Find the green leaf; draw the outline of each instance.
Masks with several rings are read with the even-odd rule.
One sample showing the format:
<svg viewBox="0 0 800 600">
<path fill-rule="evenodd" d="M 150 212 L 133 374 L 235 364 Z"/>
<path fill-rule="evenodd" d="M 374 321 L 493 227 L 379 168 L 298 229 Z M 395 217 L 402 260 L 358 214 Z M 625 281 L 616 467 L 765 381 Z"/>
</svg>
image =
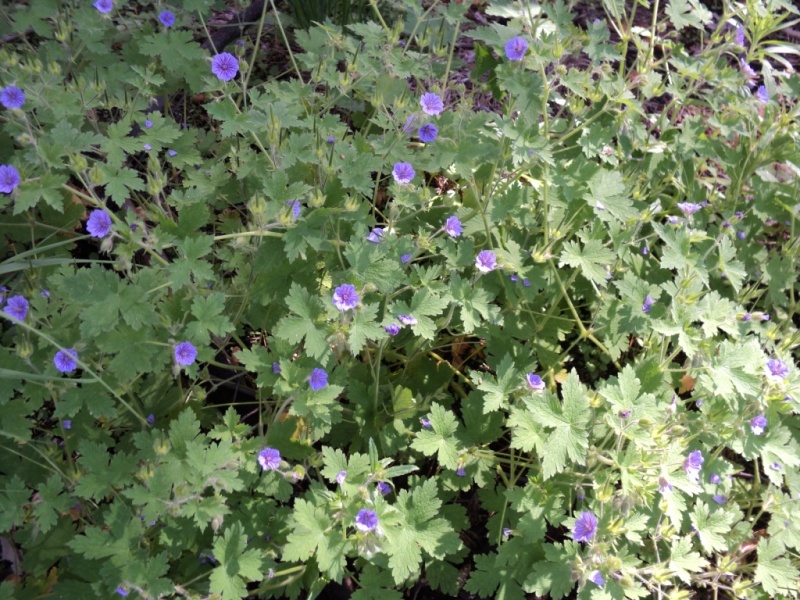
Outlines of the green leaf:
<svg viewBox="0 0 800 600">
<path fill-rule="evenodd" d="M 448 469 L 453 469 L 457 468 L 459 454 L 463 449 L 460 442 L 455 435 L 458 425 L 455 415 L 438 404 L 432 404 L 429 416 L 432 429 L 423 429 L 417 433 L 416 437 L 412 443 L 412 447 L 427 456 L 437 454 L 437 458 L 441 466 Z"/>
<path fill-rule="evenodd" d="M 784 595 L 797 595 L 797 583 L 800 578 L 800 572 L 793 564 L 790 558 L 785 556 L 785 548 L 780 542 L 769 538 L 760 538 L 758 545 L 758 563 L 754 576 L 755 582 L 761 584 L 765 592 L 771 597 L 780 597 Z"/>
<path fill-rule="evenodd" d="M 15 525 L 22 525 L 25 512 L 26 503 L 30 497 L 30 491 L 25 487 L 25 482 L 16 475 L 10 478 L 4 477 L 0 480 L 0 530 L 5 531 L 10 531 Z M 5 411 L 7 407 L 2 408 Z"/>
<path fill-rule="evenodd" d="M 549 595 L 549 597 L 558 600 L 568 594 L 574 586 L 572 578 L 572 570 L 571 566 L 575 552 L 571 550 L 575 547 L 571 543 L 567 543 L 563 546 L 559 544 L 544 544 L 546 561 L 536 562 L 533 567 L 533 571 L 526 579 L 523 585 L 523 589 L 528 592 L 534 592 L 539 596 Z"/>
<path fill-rule="evenodd" d="M 201 258 L 210 253 L 214 242 L 214 237 L 206 235 L 197 235 L 199 236 L 179 240 L 175 245 L 181 256 L 169 265 L 170 279 L 173 290 L 177 290 L 188 285 L 193 281 L 198 284 L 214 280 L 214 273 L 210 264 Z"/>
<path fill-rule="evenodd" d="M 668 565 L 669 569 L 688 586 L 691 582 L 691 573 L 701 572 L 710 563 L 697 552 L 692 549 L 692 543 L 690 538 L 686 537 L 681 537 L 672 543 L 670 559 Z"/>
<path fill-rule="evenodd" d="M 222 337 L 233 331 L 234 326 L 226 313 L 224 294 L 215 292 L 205 296 L 196 296 L 192 303 L 191 312 L 197 320 L 188 324 L 186 330 L 189 337 L 201 343 L 206 344 L 210 341 L 209 332 L 215 336 Z"/>
<path fill-rule="evenodd" d="M 237 522 L 226 529 L 222 537 L 217 538 L 213 547 L 214 556 L 219 561 L 219 565 L 212 570 L 210 577 L 210 589 L 212 593 L 221 594 L 224 600 L 242 598 L 248 595 L 246 582 L 262 579 L 260 554 L 256 549 L 245 550 L 247 543 L 245 534 L 241 525 Z"/>
<path fill-rule="evenodd" d="M 729 548 L 725 538 L 731 533 L 733 523 L 738 520 L 735 512 L 730 511 L 718 506 L 711 508 L 704 502 L 698 501 L 695 505 L 694 509 L 690 516 L 691 520 L 706 554 L 724 551 Z"/>
<path fill-rule="evenodd" d="M 134 170 L 126 167 L 115 168 L 107 164 L 104 164 L 100 167 L 105 177 L 106 193 L 117 205 L 122 205 L 129 196 L 131 191 L 140 191 L 145 189 L 146 185 Z"/>
<path fill-rule="evenodd" d="M 70 507 L 74 504 L 74 500 L 68 495 L 64 493 L 64 481 L 59 475 L 52 475 L 38 490 L 38 502 L 34 502 L 34 514 L 37 520 L 37 524 L 42 533 L 48 532 L 56 523 L 60 515 L 68 511 Z"/>
<path fill-rule="evenodd" d="M 126 155 L 135 153 L 141 150 L 141 142 L 137 138 L 129 137 L 131 129 L 131 124 L 129 118 L 115 123 L 110 124 L 106 132 L 107 139 L 102 142 L 101 146 L 102 150 L 106 153 L 107 163 L 115 165 L 124 163 Z"/>
<path fill-rule="evenodd" d="M 616 257 L 610 249 L 604 248 L 601 241 L 592 239 L 585 242 L 583 248 L 575 241 L 566 242 L 560 258 L 559 266 L 567 265 L 580 269 L 581 274 L 594 284 L 600 287 L 605 287 L 610 269 Z"/>
<path fill-rule="evenodd" d="M 14 216 L 37 206 L 40 200 L 44 200 L 46 204 L 60 213 L 64 208 L 64 194 L 61 187 L 67 183 L 67 177 L 56 173 L 46 173 L 36 180 L 27 181 L 22 183 L 18 186 L 14 202 Z"/>
<path fill-rule="evenodd" d="M 422 290 L 414 295 L 410 307 L 406 303 L 400 302 L 396 305 L 395 314 L 407 314 L 411 315 L 417 319 L 417 323 L 411 327 L 414 333 L 426 339 L 430 340 L 434 339 L 437 327 L 434 322 L 430 317 L 440 315 L 449 304 L 449 300 L 434 293 L 427 288 L 423 288 Z"/>
<path fill-rule="evenodd" d="M 639 213 L 634 207 L 621 173 L 615 170 L 600 169 L 588 182 L 589 191 L 584 197 L 587 203 L 595 209 L 595 214 L 602 220 L 607 221 L 606 213 L 609 214 L 624 224 L 638 217 Z"/>
<path fill-rule="evenodd" d="M 472 333 L 484 321 L 495 321 L 501 316 L 498 307 L 490 304 L 492 297 L 487 290 L 481 287 L 476 287 L 466 280 L 460 278 L 457 274 L 453 274 L 450 281 L 453 300 L 459 307 L 465 333 Z"/>
<path fill-rule="evenodd" d="M 285 316 L 277 324 L 274 334 L 277 338 L 296 344 L 305 339 L 306 351 L 311 357 L 321 360 L 330 350 L 327 343 L 327 333 L 323 327 L 316 324 L 324 322 L 323 311 L 317 298 L 312 299 L 307 290 L 296 283 L 292 283 L 286 299 L 286 304 L 295 316 Z"/>
<path fill-rule="evenodd" d="M 510 354 L 506 354 L 498 366 L 496 378 L 490 375 L 483 375 L 483 381 L 478 385 L 478 389 L 485 392 L 484 397 L 484 405 L 483 412 L 487 414 L 498 410 L 508 408 L 510 394 L 519 386 L 519 375 L 513 367 L 513 360 Z"/>
<path fill-rule="evenodd" d="M 559 403 L 555 396 L 547 392 L 536 397 L 529 405 L 534 416 L 543 426 L 554 429 L 547 437 L 543 461 L 543 477 L 547 479 L 565 468 L 567 458 L 581 465 L 585 464 L 588 441 L 587 425 L 591 416 L 587 391 L 581 384 L 574 369 L 568 377 L 562 389 L 563 403 Z"/>
<path fill-rule="evenodd" d="M 116 488 L 121 488 L 129 483 L 132 475 L 137 468 L 138 460 L 136 456 L 127 454 L 118 450 L 112 456 L 108 453 L 106 447 L 98 443 L 84 439 L 80 441 L 79 446 L 80 456 L 77 461 L 81 466 L 84 473 L 75 485 L 75 495 L 81 498 L 99 500 L 103 498 Z"/>
<path fill-rule="evenodd" d="M 402 600 L 403 596 L 400 592 L 395 589 L 394 581 L 389 573 L 378 568 L 370 564 L 366 564 L 361 573 L 359 579 L 359 583 L 361 587 L 350 596 L 351 600 Z"/>
<path fill-rule="evenodd" d="M 383 328 L 376 321 L 379 308 L 379 304 L 364 304 L 355 313 L 349 327 L 348 338 L 348 346 L 355 357 L 359 354 L 368 340 L 374 341 L 385 335 Z"/>
<path fill-rule="evenodd" d="M 701 29 L 712 20 L 712 14 L 697 0 L 671 0 L 665 9 L 665 12 L 670 19 L 675 29 L 679 31 L 686 27 L 692 27 L 697 29 Z"/>
</svg>

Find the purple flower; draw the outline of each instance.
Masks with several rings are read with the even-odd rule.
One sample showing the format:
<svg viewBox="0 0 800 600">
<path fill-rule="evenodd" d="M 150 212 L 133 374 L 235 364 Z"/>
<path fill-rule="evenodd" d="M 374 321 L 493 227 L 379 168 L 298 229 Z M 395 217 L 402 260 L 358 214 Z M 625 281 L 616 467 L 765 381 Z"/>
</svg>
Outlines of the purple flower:
<svg viewBox="0 0 800 600">
<path fill-rule="evenodd" d="M 603 576 L 599 570 L 595 570 L 588 576 L 588 580 L 596 585 L 601 587 L 605 585 L 605 580 Z"/>
<path fill-rule="evenodd" d="M 720 476 L 716 473 L 712 473 L 710 477 L 709 478 L 710 483 L 715 485 L 720 484 L 721 480 Z"/>
<path fill-rule="evenodd" d="M 425 114 L 433 116 L 437 116 L 444 110 L 444 106 L 441 97 L 437 94 L 429 92 L 422 95 L 420 99 L 420 104 L 422 109 Z"/>
<path fill-rule="evenodd" d="M 72 423 L 70 419 L 64 419 L 62 422 L 63 429 L 70 430 L 72 426 Z"/>
<path fill-rule="evenodd" d="M 292 201 L 291 200 L 286 202 L 286 205 L 291 207 L 292 214 L 292 218 L 296 220 L 300 216 L 302 207 L 299 201 L 296 200 Z"/>
<path fill-rule="evenodd" d="M 513 273 L 510 275 L 510 279 L 513 283 L 517 283 L 518 281 L 518 276 L 515 274 Z"/>
<path fill-rule="evenodd" d="M 318 391 L 324 389 L 328 384 L 328 376 L 325 370 L 321 368 L 314 368 L 311 374 L 308 379 L 310 386 L 313 391 Z"/>
<path fill-rule="evenodd" d="M 667 217 L 667 222 L 670 224 L 675 225 L 680 223 L 681 221 L 680 217 L 674 216 L 675 215 L 671 215 Z"/>
<path fill-rule="evenodd" d="M 360 299 L 355 286 L 351 284 L 343 284 L 336 288 L 333 295 L 332 301 L 335 307 L 341 311 L 347 311 L 356 308 Z"/>
<path fill-rule="evenodd" d="M 420 422 L 423 428 L 430 429 L 431 427 L 431 423 L 429 419 L 424 417 L 420 418 Z"/>
<path fill-rule="evenodd" d="M 281 369 L 280 364 L 276 361 L 272 363 L 272 370 L 273 374 L 279 374 L 281 373 Z"/>
<path fill-rule="evenodd" d="M 156 419 L 153 413 L 150 413 L 146 418 L 147 423 L 152 425 L 155 423 Z"/>
<path fill-rule="evenodd" d="M 598 520 L 594 514 L 590 512 L 582 512 L 576 520 L 573 529 L 573 540 L 577 542 L 588 542 L 592 540 L 597 532 Z"/>
<path fill-rule="evenodd" d="M 5 306 L 3 310 L 6 314 L 21 321 L 24 320 L 28 312 L 29 304 L 26 298 L 21 295 L 17 295 L 8 298 Z"/>
<path fill-rule="evenodd" d="M 770 315 L 767 313 L 765 313 L 760 316 L 761 321 L 770 321 Z M 760 275 L 755 275 L 758 276 Z"/>
<path fill-rule="evenodd" d="M 148 129 L 153 127 L 153 123 L 151 120 L 147 119 L 146 119 L 144 123 L 145 128 L 147 128 Z"/>
<path fill-rule="evenodd" d="M 648 293 L 645 298 L 644 302 L 642 306 L 642 312 L 647 313 L 651 312 L 653 306 L 655 302 L 655 301 Z"/>
<path fill-rule="evenodd" d="M 497 262 L 494 252 L 488 250 L 484 250 L 477 254 L 475 265 L 480 272 L 486 273 L 490 272 L 496 268 Z"/>
<path fill-rule="evenodd" d="M 146 143 L 143 146 L 144 150 L 148 151 L 152 150 L 152 146 L 150 144 Z"/>
<path fill-rule="evenodd" d="M 684 462 L 684 467 L 687 477 L 695 482 L 699 481 L 699 477 L 700 471 L 704 462 L 704 458 L 701 451 L 697 450 L 690 453 L 686 460 Z"/>
<path fill-rule="evenodd" d="M 412 115 L 414 114 L 408 116 L 402 129 L 403 133 L 410 134 L 413 130 L 413 124 L 416 119 L 416 115 Z"/>
<path fill-rule="evenodd" d="M 764 431 L 768 424 L 768 421 L 764 414 L 759 414 L 750 421 L 750 427 L 753 435 L 760 436 Z"/>
<path fill-rule="evenodd" d="M 40 292 L 40 296 L 43 298 L 49 299 L 50 297 L 50 293 L 48 289 L 44 289 Z"/>
<path fill-rule="evenodd" d="M 518 36 L 511 39 L 506 43 L 504 48 L 506 56 L 509 60 L 515 61 L 519 61 L 523 59 L 528 49 L 528 42 L 523 38 Z"/>
<path fill-rule="evenodd" d="M 744 240 L 746 237 L 746 235 L 744 231 L 741 231 L 737 232 L 737 238 L 740 240 Z"/>
<path fill-rule="evenodd" d="M 390 485 L 387 482 L 379 481 L 376 486 L 378 492 L 385 496 L 391 493 L 392 489 Z"/>
<path fill-rule="evenodd" d="M 418 323 L 417 319 L 412 315 L 398 315 L 398 320 L 405 326 L 412 326 Z"/>
<path fill-rule="evenodd" d="M 666 478 L 662 476 L 663 477 L 659 477 L 659 492 L 663 495 L 670 494 L 673 490 L 673 486 Z"/>
<path fill-rule="evenodd" d="M 168 149 L 168 152 L 167 152 L 170 157 L 173 157 L 177 155 L 177 151 L 176 151 L 173 149 Z"/>
<path fill-rule="evenodd" d="M 347 472 L 343 470 L 338 473 L 337 474 L 335 480 L 339 485 L 343 484 L 346 480 Z"/>
<path fill-rule="evenodd" d="M 775 383 L 782 381 L 789 375 L 789 367 L 785 362 L 774 357 L 767 362 L 765 368 L 766 374 L 769 380 Z"/>
<path fill-rule="evenodd" d="M 415 172 L 411 164 L 404 162 L 399 162 L 394 165 L 392 174 L 395 181 L 400 184 L 407 184 L 411 182 L 415 176 Z"/>
<path fill-rule="evenodd" d="M 700 204 L 688 202 L 682 202 L 677 204 L 678 209 L 686 216 L 689 216 L 702 209 L 704 207 Z"/>
<path fill-rule="evenodd" d="M 628 419 L 631 415 L 633 410 L 627 409 L 619 412 L 619 417 L 623 419 Z"/>
<path fill-rule="evenodd" d="M 400 332 L 401 328 L 398 324 L 394 323 L 392 323 L 384 327 L 385 330 L 387 334 L 391 336 L 395 336 Z"/>
<path fill-rule="evenodd" d="M 756 99 L 762 104 L 768 103 L 769 99 L 769 95 L 767 90 L 764 85 L 760 85 L 756 91 Z"/>
<path fill-rule="evenodd" d="M 744 47 L 746 43 L 745 31 L 743 25 L 738 25 L 735 30 L 734 41 L 738 46 Z"/>
<path fill-rule="evenodd" d="M 0 91 L 0 104 L 7 109 L 17 109 L 22 107 L 26 98 L 24 92 L 19 88 L 13 85 L 7 87 Z"/>
<path fill-rule="evenodd" d="M 10 194 L 20 182 L 20 178 L 19 173 L 15 167 L 11 165 L 0 165 L 0 192 Z"/>
<path fill-rule="evenodd" d="M 747 312 L 743 314 L 741 318 L 741 321 L 746 322 L 750 321 L 752 317 L 751 313 Z"/>
<path fill-rule="evenodd" d="M 129 591 L 124 587 L 122 586 L 118 586 L 115 591 L 117 594 L 123 597 L 127 597 L 129 595 Z M 110 0 L 97 0 L 97 2 L 95 2 L 95 6 L 100 3 L 106 1 L 110 2 Z M 100 11 L 103 12 L 108 12 L 106 11 Z M 99 7 L 98 10 L 100 10 Z"/>
<path fill-rule="evenodd" d="M 378 227 L 374 227 L 368 235 L 366 239 L 370 242 L 375 243 L 380 243 L 381 239 L 384 234 L 384 228 Z"/>
<path fill-rule="evenodd" d="M 78 355 L 77 351 L 71 348 L 58 351 L 55 355 L 53 361 L 57 370 L 62 373 L 70 373 L 77 368 L 77 360 Z"/>
<path fill-rule="evenodd" d="M 466 476 L 466 472 L 464 468 L 465 467 L 459 467 L 456 471 L 456 475 L 460 477 L 464 477 Z"/>
<path fill-rule="evenodd" d="M 720 494 L 716 494 L 712 496 L 712 498 L 716 503 L 720 505 L 724 505 L 727 501 L 726 497 Z"/>
<path fill-rule="evenodd" d="M 358 512 L 355 521 L 355 526 L 359 531 L 368 532 L 375 530 L 378 525 L 378 516 L 373 510 L 363 509 Z"/>
<path fill-rule="evenodd" d="M 192 343 L 185 341 L 174 346 L 174 358 L 176 363 L 181 366 L 188 366 L 194 363 L 198 353 L 197 349 Z"/>
<path fill-rule="evenodd" d="M 526 376 L 526 380 L 530 388 L 535 391 L 541 391 L 545 389 L 545 383 L 539 375 L 534 373 L 528 373 Z"/>
<path fill-rule="evenodd" d="M 239 68 L 238 60 L 234 56 L 227 52 L 223 52 L 213 57 L 211 64 L 211 69 L 213 74 L 222 81 L 228 81 L 234 78 L 238 72 Z"/>
<path fill-rule="evenodd" d="M 158 14 L 159 21 L 165 26 L 163 27 L 169 28 L 173 26 L 175 22 L 175 14 L 168 10 L 165 10 Z"/>
<path fill-rule="evenodd" d="M 112 221 L 108 213 L 104 210 L 96 209 L 91 212 L 86 223 L 86 228 L 91 237 L 100 238 L 107 236 L 110 232 L 112 224 Z"/>
<path fill-rule="evenodd" d="M 431 122 L 422 126 L 418 130 L 418 136 L 420 140 L 424 143 L 431 143 L 435 141 L 437 137 L 438 133 L 438 128 L 434 125 Z"/>
<path fill-rule="evenodd" d="M 502 530 L 502 534 L 505 539 L 509 539 L 511 537 L 512 533 L 512 529 L 510 528 L 503 528 Z"/>
<path fill-rule="evenodd" d="M 113 10 L 114 5 L 112 0 L 96 0 L 93 4 L 94 8 L 103 14 L 106 14 Z M 127 596 L 127 592 L 124 594 L 119 594 Z M 118 594 L 120 588 L 118 588 Z"/>
<path fill-rule="evenodd" d="M 647 256 L 649 253 L 649 249 L 647 245 L 643 245 L 641 249 L 641 253 L 643 256 Z"/>
<path fill-rule="evenodd" d="M 326 140 L 327 143 L 332 144 L 336 141 L 335 140 L 334 136 L 330 135 L 332 136 L 328 136 Z"/>
<path fill-rule="evenodd" d="M 281 457 L 279 450 L 265 446 L 258 454 L 257 460 L 263 471 L 274 471 L 280 469 Z"/>
<path fill-rule="evenodd" d="M 771 464 L 770 466 L 772 469 L 777 471 L 782 469 L 782 465 L 778 462 L 776 461 L 772 463 Z"/>
<path fill-rule="evenodd" d="M 755 84 L 754 81 L 757 77 L 757 73 L 753 69 L 746 61 L 743 57 L 740 60 L 740 67 L 743 74 L 748 85 L 752 88 Z"/>
<path fill-rule="evenodd" d="M 401 257 L 401 263 L 405 264 L 406 263 L 414 256 L 411 254 L 403 254 Z"/>
<path fill-rule="evenodd" d="M 459 219 L 455 216 L 450 216 L 446 221 L 444 227 L 444 231 L 449 235 L 454 238 L 458 237 L 462 234 L 463 230 L 462 224 Z"/>
</svg>

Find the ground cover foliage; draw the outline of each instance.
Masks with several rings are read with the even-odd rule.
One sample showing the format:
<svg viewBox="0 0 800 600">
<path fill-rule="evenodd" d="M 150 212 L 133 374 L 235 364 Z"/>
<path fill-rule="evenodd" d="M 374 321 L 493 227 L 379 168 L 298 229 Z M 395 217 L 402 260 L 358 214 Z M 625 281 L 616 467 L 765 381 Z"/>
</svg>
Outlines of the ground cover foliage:
<svg viewBox="0 0 800 600">
<path fill-rule="evenodd" d="M 796 597 L 800 570 L 800 375 L 796 366 L 799 174 L 797 47 L 780 34 L 797 23 L 792 3 L 773 0 L 703 4 L 695 0 L 597 3 L 592 19 L 577 19 L 578 3 L 357 3 L 326 23 L 303 26 L 323 3 L 305 3 L 301 13 L 266 1 L 250 25 L 235 17 L 249 7 L 212 1 L 35 0 L 0 11 L 0 324 L 0 534 L 6 598 L 312 598 L 337 589 L 353 598 L 583 598 Z"/>
</svg>

